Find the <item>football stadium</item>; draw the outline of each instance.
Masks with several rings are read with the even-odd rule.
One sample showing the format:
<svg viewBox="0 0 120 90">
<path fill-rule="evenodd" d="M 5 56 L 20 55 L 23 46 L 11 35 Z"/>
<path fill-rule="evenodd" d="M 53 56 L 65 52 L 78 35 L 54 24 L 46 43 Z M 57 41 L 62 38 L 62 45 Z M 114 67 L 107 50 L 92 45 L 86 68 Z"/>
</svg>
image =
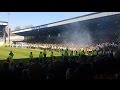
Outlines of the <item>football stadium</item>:
<svg viewBox="0 0 120 90">
<path fill-rule="evenodd" d="M 8 22 L 5 22 L 1 21 L 0 24 L 0 75 L 0 79 L 5 79 L 30 80 L 76 80 L 107 79 L 119 79 L 120 75 L 120 12 L 96 12 L 94 13 L 85 15 L 64 20 L 53 22 L 47 24 L 35 26 L 30 27 L 12 31 L 11 30 L 8 26 Z M 6 75 L 6 72 L 11 74 L 12 72 L 12 75 Z"/>
</svg>

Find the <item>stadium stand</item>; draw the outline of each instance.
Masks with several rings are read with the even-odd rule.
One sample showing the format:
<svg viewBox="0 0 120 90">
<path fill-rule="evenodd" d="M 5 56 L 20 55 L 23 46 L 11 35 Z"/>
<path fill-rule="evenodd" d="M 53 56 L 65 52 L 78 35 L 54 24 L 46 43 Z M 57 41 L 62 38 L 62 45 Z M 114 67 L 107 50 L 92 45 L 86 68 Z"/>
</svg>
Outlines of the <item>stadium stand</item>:
<svg viewBox="0 0 120 90">
<path fill-rule="evenodd" d="M 119 38 L 120 34 L 119 29 L 120 25 L 120 19 L 119 21 L 120 15 L 118 11 L 118 13 L 114 12 L 108 12 L 110 13 L 104 12 L 98 12 L 100 13 L 95 13 L 85 16 L 87 15 L 80 17 L 76 17 L 71 19 L 55 22 L 48 24 L 37 26 L 29 28 L 21 29 L 22 30 L 13 31 L 12 33 L 19 35 L 24 36 L 24 40 L 22 41 L 17 41 L 13 43 L 15 44 L 20 42 L 26 43 L 23 47 L 30 48 L 40 48 L 45 46 L 46 47 L 56 47 L 61 48 L 61 47 L 70 49 L 70 47 L 74 46 L 73 48 L 79 47 L 78 46 L 82 47 L 82 46 L 86 46 L 86 47 L 91 45 L 105 43 L 107 42 L 112 43 L 119 44 Z M 83 43 L 81 46 L 80 45 L 82 43 Z M 71 21 L 73 20 L 74 22 Z M 20 45 L 19 43 L 18 45 Z M 20 46 L 22 47 L 22 45 Z M 63 23 L 65 24 L 62 24 Z"/>
<path fill-rule="evenodd" d="M 6 38 L 7 36 L 8 38 L 8 33 L 7 28 L 8 22 L 0 21 L 0 46 L 4 45 L 7 41 Z"/>
</svg>

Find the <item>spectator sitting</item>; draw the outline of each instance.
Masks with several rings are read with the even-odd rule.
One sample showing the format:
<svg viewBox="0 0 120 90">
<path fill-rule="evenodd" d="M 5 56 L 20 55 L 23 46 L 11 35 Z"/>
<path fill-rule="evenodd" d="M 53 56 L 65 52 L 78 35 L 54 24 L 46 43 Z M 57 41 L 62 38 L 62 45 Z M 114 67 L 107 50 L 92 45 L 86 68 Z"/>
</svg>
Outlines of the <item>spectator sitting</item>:
<svg viewBox="0 0 120 90">
<path fill-rule="evenodd" d="M 30 73 L 30 78 L 33 80 L 41 80 L 42 74 L 42 65 L 38 63 L 38 59 L 36 62 L 37 63 L 32 64 L 30 68 L 29 67 Z"/>
<path fill-rule="evenodd" d="M 4 63 L 3 64 L 3 68 L 1 72 L 0 78 L 3 79 L 12 80 L 16 79 L 15 73 L 11 70 L 10 71 L 9 65 L 10 64 L 6 62 Z"/>
<path fill-rule="evenodd" d="M 56 62 L 56 57 L 54 56 L 53 55 L 52 62 Z"/>
<path fill-rule="evenodd" d="M 55 74 L 49 73 L 46 78 L 48 80 L 54 80 L 54 75 Z"/>
<path fill-rule="evenodd" d="M 29 70 L 27 69 L 23 69 L 22 72 L 22 80 L 29 80 Z"/>
<path fill-rule="evenodd" d="M 6 63 L 9 63 L 10 65 L 10 60 L 11 59 L 7 58 Z"/>
<path fill-rule="evenodd" d="M 66 74 L 66 79 L 72 79 L 72 68 L 68 68 Z"/>
</svg>

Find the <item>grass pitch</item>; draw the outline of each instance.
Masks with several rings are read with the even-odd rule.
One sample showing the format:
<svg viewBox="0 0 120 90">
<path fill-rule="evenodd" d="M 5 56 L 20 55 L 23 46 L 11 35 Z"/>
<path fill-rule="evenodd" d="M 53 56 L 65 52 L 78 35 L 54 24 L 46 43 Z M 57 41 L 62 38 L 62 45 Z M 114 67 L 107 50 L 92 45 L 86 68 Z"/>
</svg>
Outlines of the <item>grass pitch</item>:
<svg viewBox="0 0 120 90">
<path fill-rule="evenodd" d="M 39 56 L 40 51 L 44 51 L 42 50 L 40 50 L 36 49 L 38 50 L 34 49 L 23 49 L 19 48 L 5 47 L 0 47 L 0 60 L 6 60 L 6 59 L 8 56 L 10 51 L 12 50 L 14 54 L 13 60 L 14 59 L 18 59 L 29 58 L 29 53 L 32 52 L 33 52 L 33 57 L 36 58 Z M 59 56 L 62 54 L 59 52 L 55 52 L 54 50 L 54 56 Z M 47 51 L 47 57 L 50 57 L 51 52 L 49 51 Z"/>
</svg>

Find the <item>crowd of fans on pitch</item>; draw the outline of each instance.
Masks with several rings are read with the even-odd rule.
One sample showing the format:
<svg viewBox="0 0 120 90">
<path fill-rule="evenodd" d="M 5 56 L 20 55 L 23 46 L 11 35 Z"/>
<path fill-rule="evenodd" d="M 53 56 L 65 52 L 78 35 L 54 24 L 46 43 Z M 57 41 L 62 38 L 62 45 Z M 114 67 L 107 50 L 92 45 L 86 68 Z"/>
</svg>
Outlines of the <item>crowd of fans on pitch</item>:
<svg viewBox="0 0 120 90">
<path fill-rule="evenodd" d="M 52 55 L 52 51 L 51 53 L 51 58 L 48 58 L 51 60 L 46 60 L 46 52 L 42 51 L 44 52 L 40 52 L 40 54 L 42 53 L 43 55 L 44 56 L 39 55 L 39 58 L 35 59 L 31 57 L 32 51 L 30 54 L 30 62 L 28 63 L 19 62 L 18 64 L 13 62 L 11 62 L 10 58 L 6 58 L 8 59 L 5 61 L 0 69 L 0 79 L 17 80 L 67 80 L 83 80 L 102 79 L 120 79 L 120 54 L 118 46 L 116 45 L 110 44 L 112 45 L 101 45 L 101 47 L 99 47 L 99 50 L 89 51 L 88 53 L 90 54 L 86 55 L 83 50 L 82 53 L 75 54 L 78 52 L 74 52 L 76 53 L 72 55 L 72 51 L 71 50 L 69 55 L 68 52 L 70 51 L 64 50 L 64 52 L 61 51 L 62 56 L 61 54 L 60 60 L 57 60 L 57 57 L 54 56 L 54 50 Z M 12 52 L 9 54 L 13 56 Z"/>
</svg>

